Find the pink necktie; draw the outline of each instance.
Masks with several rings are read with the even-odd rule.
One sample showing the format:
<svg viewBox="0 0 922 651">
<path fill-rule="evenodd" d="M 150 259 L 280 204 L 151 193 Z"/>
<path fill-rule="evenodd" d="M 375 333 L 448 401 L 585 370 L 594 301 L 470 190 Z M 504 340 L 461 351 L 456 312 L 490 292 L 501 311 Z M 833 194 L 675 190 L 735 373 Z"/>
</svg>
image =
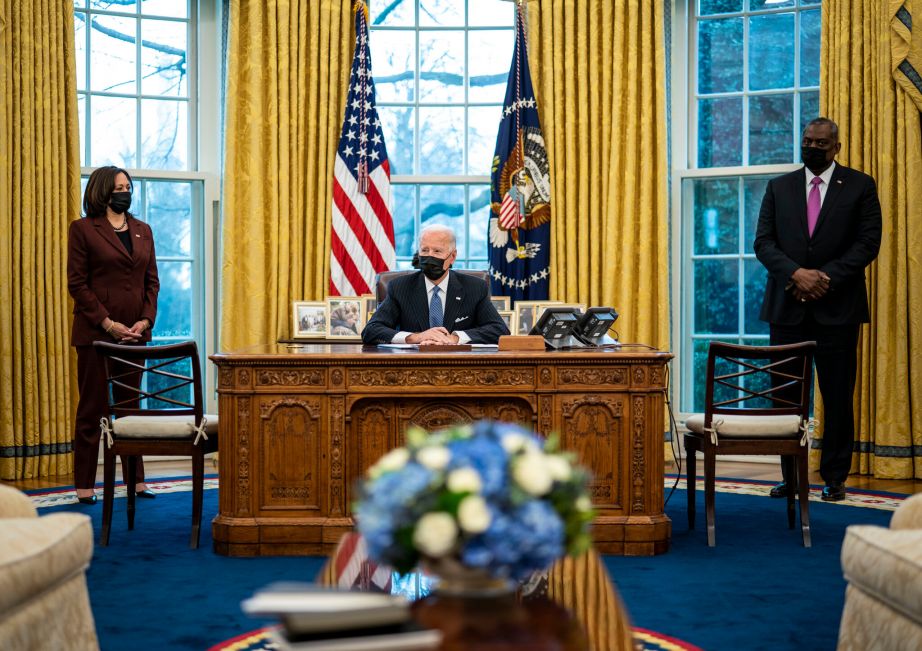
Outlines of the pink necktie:
<svg viewBox="0 0 922 651">
<path fill-rule="evenodd" d="M 809 234 L 812 238 L 821 209 L 821 198 L 819 185 L 824 181 L 819 177 L 814 177 L 811 182 L 812 187 L 808 196 L 807 205 L 807 221 Z"/>
</svg>

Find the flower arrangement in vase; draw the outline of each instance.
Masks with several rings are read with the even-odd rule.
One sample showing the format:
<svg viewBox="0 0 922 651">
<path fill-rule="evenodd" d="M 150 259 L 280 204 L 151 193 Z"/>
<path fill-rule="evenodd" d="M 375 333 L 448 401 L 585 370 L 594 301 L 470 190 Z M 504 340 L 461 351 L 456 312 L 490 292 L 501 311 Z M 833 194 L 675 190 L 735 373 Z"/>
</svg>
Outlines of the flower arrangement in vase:
<svg viewBox="0 0 922 651">
<path fill-rule="evenodd" d="M 366 540 L 370 556 L 404 574 L 421 564 L 440 573 L 464 568 L 498 579 L 522 581 L 535 571 L 545 569 L 564 554 L 578 555 L 590 546 L 588 528 L 593 516 L 587 491 L 588 471 L 574 463 L 571 454 L 560 451 L 556 436 L 544 440 L 518 425 L 482 420 L 471 426 L 458 426 L 430 434 L 416 427 L 407 431 L 407 446 L 390 451 L 371 467 L 361 485 L 355 509 L 358 529 Z"/>
</svg>

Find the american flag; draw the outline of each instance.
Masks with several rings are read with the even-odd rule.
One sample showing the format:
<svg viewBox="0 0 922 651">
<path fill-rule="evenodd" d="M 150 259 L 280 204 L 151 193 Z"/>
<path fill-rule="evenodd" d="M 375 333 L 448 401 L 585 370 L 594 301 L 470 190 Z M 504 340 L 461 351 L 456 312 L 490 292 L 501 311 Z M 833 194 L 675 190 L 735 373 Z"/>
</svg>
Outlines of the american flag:
<svg viewBox="0 0 922 651">
<path fill-rule="evenodd" d="M 375 95 L 368 39 L 368 9 L 365 0 L 357 0 L 354 5 L 356 40 L 345 116 L 334 167 L 333 200 L 329 295 L 354 296 L 371 293 L 376 274 L 395 267 L 395 238 L 390 206 L 390 170 L 381 125 L 375 106 Z"/>
</svg>

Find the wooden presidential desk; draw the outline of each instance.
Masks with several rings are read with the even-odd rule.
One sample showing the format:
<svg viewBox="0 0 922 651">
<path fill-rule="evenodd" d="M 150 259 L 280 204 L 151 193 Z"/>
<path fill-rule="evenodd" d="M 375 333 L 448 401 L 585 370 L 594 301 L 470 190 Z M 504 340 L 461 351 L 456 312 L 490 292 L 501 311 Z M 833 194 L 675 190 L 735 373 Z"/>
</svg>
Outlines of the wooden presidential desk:
<svg viewBox="0 0 922 651">
<path fill-rule="evenodd" d="M 274 344 L 210 356 L 218 368 L 220 428 L 220 507 L 212 526 L 215 549 L 220 554 L 239 556 L 320 554 L 332 551 L 341 535 L 352 528 L 351 505 L 355 480 L 386 451 L 403 444 L 404 431 L 413 424 L 431 431 L 455 423 L 487 418 L 523 423 L 541 434 L 559 433 L 563 449 L 571 450 L 594 473 L 590 489 L 597 516 L 592 528 L 596 548 L 603 553 L 650 556 L 668 550 L 672 524 L 663 511 L 664 460 L 663 453 L 665 366 L 672 354 L 642 347 L 605 350 L 511 352 L 485 351 L 422 353 L 417 350 L 363 349 L 357 345 L 329 343 L 294 346 Z"/>
</svg>

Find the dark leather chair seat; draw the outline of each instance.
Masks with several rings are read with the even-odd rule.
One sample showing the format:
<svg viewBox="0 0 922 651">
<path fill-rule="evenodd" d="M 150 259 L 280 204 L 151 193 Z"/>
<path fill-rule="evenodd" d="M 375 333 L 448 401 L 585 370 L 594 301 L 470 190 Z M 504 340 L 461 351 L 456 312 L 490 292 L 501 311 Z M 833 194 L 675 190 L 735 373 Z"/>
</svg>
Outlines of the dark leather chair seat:
<svg viewBox="0 0 922 651">
<path fill-rule="evenodd" d="M 375 292 L 376 304 L 380 305 L 387 296 L 387 286 L 393 279 L 412 273 L 416 273 L 415 269 L 409 270 L 399 270 L 382 272 L 378 274 L 375 283 Z M 480 278 L 487 285 L 488 295 L 490 291 L 490 281 L 489 272 L 485 270 L 475 270 L 457 269 L 456 272 Z"/>
</svg>

